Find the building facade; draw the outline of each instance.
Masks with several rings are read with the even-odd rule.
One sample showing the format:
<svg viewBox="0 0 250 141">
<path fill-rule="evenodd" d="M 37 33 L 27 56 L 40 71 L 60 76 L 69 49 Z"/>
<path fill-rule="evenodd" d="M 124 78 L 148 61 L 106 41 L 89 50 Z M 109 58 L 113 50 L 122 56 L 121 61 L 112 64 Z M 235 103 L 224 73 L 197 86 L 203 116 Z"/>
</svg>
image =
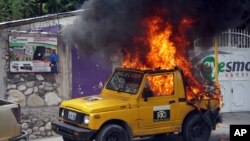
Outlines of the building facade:
<svg viewBox="0 0 250 141">
<path fill-rule="evenodd" d="M 235 29 L 230 29 L 221 33 L 218 37 L 218 46 L 219 44 L 218 53 L 218 74 L 219 82 L 221 86 L 221 89 L 223 97 L 223 103 L 222 112 L 250 111 L 250 100 L 249 102 L 250 96 L 249 92 L 250 84 L 250 35 L 247 30 Z M 203 47 L 200 40 L 196 40 L 194 43 L 194 53 L 193 64 L 195 64 L 196 69 L 200 70 L 198 76 L 199 77 L 206 82 L 210 81 L 214 81 L 215 77 L 215 65 L 214 48 L 211 43 L 207 47 Z"/>
<path fill-rule="evenodd" d="M 27 19 L 2 23 L 0 23 L 0 80 L 0 98 L 19 103 L 22 108 L 21 120 L 22 124 L 22 129 L 28 132 L 28 134 L 31 139 L 46 136 L 52 136 L 53 134 L 51 127 L 51 120 L 57 118 L 58 114 L 58 106 L 62 100 L 71 98 L 71 49 L 65 46 L 60 33 L 66 25 L 72 24 L 76 16 L 80 11 L 52 15 Z M 49 55 L 52 54 L 53 50 L 55 50 L 59 57 L 57 64 L 58 64 L 58 72 L 52 73 L 48 63 L 46 68 L 44 65 L 49 62 Z M 32 60 L 37 60 L 36 69 L 32 61 Z M 42 52 L 43 56 L 39 56 Z M 50 42 L 51 44 L 46 44 Z"/>
</svg>

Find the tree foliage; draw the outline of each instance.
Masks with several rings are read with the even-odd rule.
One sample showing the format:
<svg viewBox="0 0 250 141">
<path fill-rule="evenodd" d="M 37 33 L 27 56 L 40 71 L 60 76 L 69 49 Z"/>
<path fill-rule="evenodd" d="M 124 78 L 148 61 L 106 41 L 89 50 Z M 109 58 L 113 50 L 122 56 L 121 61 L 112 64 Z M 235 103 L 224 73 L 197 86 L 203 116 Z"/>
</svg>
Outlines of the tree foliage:
<svg viewBox="0 0 250 141">
<path fill-rule="evenodd" d="M 26 18 L 34 17 L 43 15 L 48 14 L 58 13 L 72 11 L 78 9 L 82 5 L 85 0 L 0 0 L 0 22 L 7 21 L 16 20 Z"/>
<path fill-rule="evenodd" d="M 49 13 L 57 13 L 70 11 L 78 9 L 82 5 L 85 0 L 46 0 L 45 7 L 44 6 L 44 11 L 48 12 Z"/>
</svg>

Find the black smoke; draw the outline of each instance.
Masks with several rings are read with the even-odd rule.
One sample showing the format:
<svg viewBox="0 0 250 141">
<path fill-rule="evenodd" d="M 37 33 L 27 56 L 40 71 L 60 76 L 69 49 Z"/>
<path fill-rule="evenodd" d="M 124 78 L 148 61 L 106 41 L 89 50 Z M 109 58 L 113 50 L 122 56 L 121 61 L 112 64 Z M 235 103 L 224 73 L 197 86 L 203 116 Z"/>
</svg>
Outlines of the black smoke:
<svg viewBox="0 0 250 141">
<path fill-rule="evenodd" d="M 151 16 L 159 16 L 167 23 L 173 24 L 173 30 L 176 31 L 182 19 L 187 17 L 194 20 L 193 27 L 186 32 L 187 37 L 190 42 L 197 38 L 203 38 L 207 39 L 214 36 L 215 34 L 225 30 L 243 25 L 247 25 L 247 20 L 249 23 L 250 15 L 250 0 L 87 0 L 82 7 L 85 10 L 75 22 L 72 26 L 67 27 L 63 34 L 66 42 L 72 46 L 76 46 L 82 54 L 89 55 L 98 52 L 106 58 L 112 57 L 114 54 L 121 53 L 126 48 L 133 53 L 135 45 L 140 50 L 142 55 L 147 52 L 147 43 L 135 43 L 133 39 L 138 36 L 143 37 L 146 33 L 145 28 L 141 25 L 142 20 Z M 158 11 L 165 8 L 167 12 Z"/>
</svg>

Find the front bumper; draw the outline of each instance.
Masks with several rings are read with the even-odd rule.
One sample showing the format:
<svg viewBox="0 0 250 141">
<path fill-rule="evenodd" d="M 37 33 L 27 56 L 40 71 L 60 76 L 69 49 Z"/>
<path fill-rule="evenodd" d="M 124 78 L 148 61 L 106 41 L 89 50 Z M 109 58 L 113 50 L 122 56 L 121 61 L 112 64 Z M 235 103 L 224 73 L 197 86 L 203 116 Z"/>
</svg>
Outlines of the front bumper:
<svg viewBox="0 0 250 141">
<path fill-rule="evenodd" d="M 18 141 L 22 139 L 26 141 L 28 141 L 28 139 L 27 132 L 22 131 L 21 134 L 15 137 L 9 139 L 9 141 Z"/>
<path fill-rule="evenodd" d="M 96 131 L 83 128 L 78 127 L 71 125 L 65 123 L 57 120 L 53 121 L 52 122 L 52 127 L 53 131 L 60 135 L 62 135 L 64 137 L 68 138 L 72 140 L 79 141 L 85 141 L 89 140 L 93 137 L 96 132 Z"/>
</svg>

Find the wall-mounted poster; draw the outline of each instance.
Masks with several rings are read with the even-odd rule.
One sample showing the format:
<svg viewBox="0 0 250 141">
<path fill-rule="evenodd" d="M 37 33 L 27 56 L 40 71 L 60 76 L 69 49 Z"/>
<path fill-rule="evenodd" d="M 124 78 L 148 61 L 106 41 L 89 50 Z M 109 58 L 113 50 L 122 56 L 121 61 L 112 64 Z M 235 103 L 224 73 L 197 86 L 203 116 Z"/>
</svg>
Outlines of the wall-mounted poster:
<svg viewBox="0 0 250 141">
<path fill-rule="evenodd" d="M 36 36 L 20 35 L 9 35 L 9 42 L 10 64 L 10 72 L 56 72 L 58 71 L 58 67 L 57 42 L 57 37 Z"/>
</svg>

